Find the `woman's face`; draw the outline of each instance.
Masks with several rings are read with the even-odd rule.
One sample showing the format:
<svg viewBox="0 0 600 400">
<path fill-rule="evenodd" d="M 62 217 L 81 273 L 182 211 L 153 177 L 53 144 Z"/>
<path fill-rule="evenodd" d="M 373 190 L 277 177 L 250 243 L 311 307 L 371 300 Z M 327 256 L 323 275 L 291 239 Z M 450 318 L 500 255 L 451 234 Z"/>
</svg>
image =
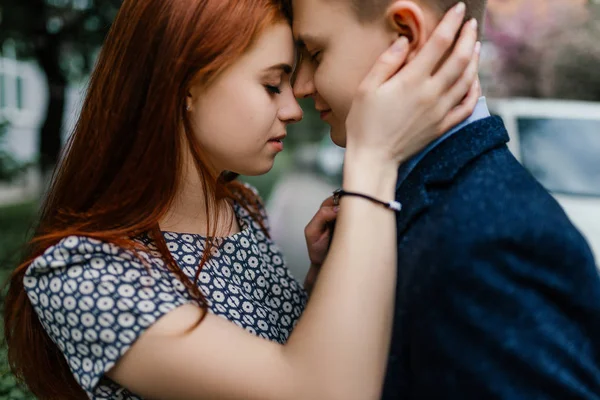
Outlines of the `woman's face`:
<svg viewBox="0 0 600 400">
<path fill-rule="evenodd" d="M 257 39 L 252 48 L 248 51 L 226 70 L 208 87 L 196 86 L 192 88 L 188 97 L 192 122 L 197 140 L 208 156 L 209 160 L 219 173 L 225 170 L 244 175 L 259 175 L 268 172 L 272 167 L 276 155 L 283 150 L 283 138 L 285 137 L 287 124 L 301 120 L 302 111 L 293 95 L 290 80 L 295 53 L 291 29 L 288 24 L 282 22 L 267 28 Z"/>
</svg>

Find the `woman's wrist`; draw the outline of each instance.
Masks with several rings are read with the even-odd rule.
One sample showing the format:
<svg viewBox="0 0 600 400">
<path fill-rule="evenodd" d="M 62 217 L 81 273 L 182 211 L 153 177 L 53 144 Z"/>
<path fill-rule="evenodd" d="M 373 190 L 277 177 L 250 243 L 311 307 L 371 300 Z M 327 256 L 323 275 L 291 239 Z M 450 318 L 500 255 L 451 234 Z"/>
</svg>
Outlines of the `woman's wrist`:
<svg viewBox="0 0 600 400">
<path fill-rule="evenodd" d="M 345 157 L 343 181 L 343 188 L 347 191 L 357 192 L 372 196 L 383 201 L 390 201 L 394 199 L 395 189 L 397 178 L 398 165 L 395 161 L 387 159 L 383 154 L 362 150 L 347 149 Z"/>
</svg>

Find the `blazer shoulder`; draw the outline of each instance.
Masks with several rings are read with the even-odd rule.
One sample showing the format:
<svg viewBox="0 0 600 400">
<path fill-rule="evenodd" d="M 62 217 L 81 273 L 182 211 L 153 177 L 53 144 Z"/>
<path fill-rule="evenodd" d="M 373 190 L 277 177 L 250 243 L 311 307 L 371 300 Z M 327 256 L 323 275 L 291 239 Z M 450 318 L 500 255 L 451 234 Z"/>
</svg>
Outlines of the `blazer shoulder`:
<svg viewBox="0 0 600 400">
<path fill-rule="evenodd" d="M 445 193 L 439 197 L 436 209 L 432 214 L 432 220 L 437 219 L 448 233 L 444 233 L 450 251 L 455 245 L 475 244 L 479 242 L 500 243 L 513 243 L 520 247 L 533 248 L 537 246 L 544 251 L 551 249 L 591 254 L 588 244 L 553 196 L 505 149 L 498 149 L 482 157 L 463 171 Z"/>
</svg>

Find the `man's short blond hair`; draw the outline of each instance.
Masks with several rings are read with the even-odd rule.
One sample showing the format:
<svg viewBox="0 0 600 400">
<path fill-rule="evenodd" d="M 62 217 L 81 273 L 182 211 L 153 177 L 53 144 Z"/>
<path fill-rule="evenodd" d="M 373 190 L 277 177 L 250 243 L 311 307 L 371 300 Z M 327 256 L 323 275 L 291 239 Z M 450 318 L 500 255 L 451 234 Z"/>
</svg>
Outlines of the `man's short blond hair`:
<svg viewBox="0 0 600 400">
<path fill-rule="evenodd" d="M 372 20 L 378 18 L 386 9 L 393 0 L 349 0 L 356 12 L 359 20 L 364 21 Z M 476 18 L 481 24 L 483 21 L 487 0 L 463 0 L 467 8 L 467 19 Z M 417 2 L 429 7 L 438 14 L 441 18 L 443 14 L 459 2 L 455 0 L 413 0 Z"/>
<path fill-rule="evenodd" d="M 328 0 L 340 2 L 340 1 L 349 2 L 353 8 L 359 21 L 364 22 L 372 21 L 382 16 L 386 9 L 394 0 Z M 479 30 L 481 34 L 487 4 L 487 0 L 462 0 L 466 5 L 467 10 L 466 12 L 465 21 L 475 17 L 479 23 Z M 435 12 L 438 13 L 440 18 L 451 8 L 457 4 L 458 0 L 411 0 L 429 7 Z M 291 21 L 292 17 L 292 0 L 280 0 L 283 12 Z"/>
</svg>

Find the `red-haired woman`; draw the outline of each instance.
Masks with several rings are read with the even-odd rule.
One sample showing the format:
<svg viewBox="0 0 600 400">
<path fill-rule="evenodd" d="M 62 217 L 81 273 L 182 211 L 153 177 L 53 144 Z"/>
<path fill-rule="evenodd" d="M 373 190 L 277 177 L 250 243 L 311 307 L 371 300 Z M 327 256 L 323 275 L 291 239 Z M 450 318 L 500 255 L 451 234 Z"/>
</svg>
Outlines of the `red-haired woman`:
<svg viewBox="0 0 600 400">
<path fill-rule="evenodd" d="M 267 173 L 281 147 L 287 124 L 300 120 L 302 114 L 289 86 L 295 52 L 288 19 L 276 0 L 125 0 L 99 57 L 78 122 L 48 194 L 25 259 L 12 276 L 6 301 L 5 330 L 11 368 L 40 399 L 314 399 L 362 399 L 378 397 L 387 356 L 395 282 L 395 213 L 366 199 L 344 197 L 337 220 L 337 233 L 310 301 L 285 267 L 282 256 L 269 238 L 267 218 L 256 192 L 234 180 L 236 174 L 253 175 Z M 351 111 L 344 188 L 387 201 L 393 199 L 396 167 L 451 125 L 469 115 L 477 98 L 471 86 L 474 75 L 455 71 L 456 76 L 433 76 L 441 82 L 453 81 L 462 91 L 412 82 L 408 92 L 405 70 L 394 75 L 407 56 L 401 46 L 384 54 L 367 77 Z M 399 105 L 395 114 L 375 117 L 379 104 L 393 101 Z M 454 12 L 442 22 L 444 29 L 458 31 L 462 19 Z M 433 44 L 420 53 L 437 60 L 448 50 Z M 418 71 L 424 61 L 419 56 L 408 65 L 412 77 L 431 73 Z M 439 98 L 462 105 L 440 111 Z M 463 45 L 474 47 L 475 37 L 462 35 Z M 430 118 L 408 118 L 431 111 Z"/>
</svg>

